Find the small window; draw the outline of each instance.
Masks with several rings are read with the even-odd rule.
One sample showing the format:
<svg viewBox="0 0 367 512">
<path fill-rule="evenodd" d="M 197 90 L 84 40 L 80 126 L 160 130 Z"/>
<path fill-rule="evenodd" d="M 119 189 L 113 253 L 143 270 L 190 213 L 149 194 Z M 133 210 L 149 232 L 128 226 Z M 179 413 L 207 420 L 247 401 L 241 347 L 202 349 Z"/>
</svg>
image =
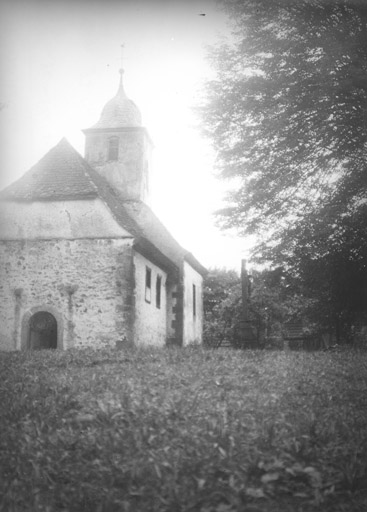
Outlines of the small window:
<svg viewBox="0 0 367 512">
<path fill-rule="evenodd" d="M 197 285 L 193 284 L 193 316 L 196 317 L 196 286 Z"/>
<path fill-rule="evenodd" d="M 117 137 L 111 137 L 109 140 L 108 160 L 112 160 L 116 161 L 118 160 L 119 146 L 119 138 Z"/>
<path fill-rule="evenodd" d="M 145 282 L 145 298 L 146 302 L 150 303 L 151 301 L 151 269 L 148 267 L 146 267 Z"/>
<path fill-rule="evenodd" d="M 156 284 L 156 307 L 159 308 L 161 307 L 161 291 L 162 277 L 159 275 L 157 275 Z"/>
</svg>

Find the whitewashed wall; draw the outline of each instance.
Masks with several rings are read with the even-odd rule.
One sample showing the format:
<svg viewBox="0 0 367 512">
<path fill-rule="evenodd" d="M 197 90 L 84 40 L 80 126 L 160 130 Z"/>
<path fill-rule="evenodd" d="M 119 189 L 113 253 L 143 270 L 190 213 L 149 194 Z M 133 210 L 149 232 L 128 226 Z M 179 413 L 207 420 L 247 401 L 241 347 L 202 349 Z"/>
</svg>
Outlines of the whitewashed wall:
<svg viewBox="0 0 367 512">
<path fill-rule="evenodd" d="M 165 346 L 167 335 L 167 305 L 166 286 L 167 274 L 157 266 L 153 264 L 147 259 L 139 253 L 135 252 L 134 258 L 135 270 L 135 320 L 134 339 L 136 344 L 146 345 Z M 145 281 L 146 269 L 147 265 L 151 270 L 151 295 L 150 302 L 147 302 L 145 292 L 146 292 Z M 161 275 L 161 305 L 159 309 L 156 305 L 156 281 L 157 275 Z"/>
<path fill-rule="evenodd" d="M 127 232 L 119 225 L 103 202 L 98 199 L 63 201 L 10 202 L 10 201 L 0 202 L 0 239 L 40 239 L 63 238 L 69 239 L 84 238 L 103 238 L 128 236 Z"/>
<path fill-rule="evenodd" d="M 202 343 L 203 321 L 203 279 L 201 275 L 186 262 L 184 262 L 184 290 L 183 335 L 183 346 L 192 343 Z M 196 314 L 194 317 L 193 306 L 193 284 L 196 288 Z"/>
</svg>

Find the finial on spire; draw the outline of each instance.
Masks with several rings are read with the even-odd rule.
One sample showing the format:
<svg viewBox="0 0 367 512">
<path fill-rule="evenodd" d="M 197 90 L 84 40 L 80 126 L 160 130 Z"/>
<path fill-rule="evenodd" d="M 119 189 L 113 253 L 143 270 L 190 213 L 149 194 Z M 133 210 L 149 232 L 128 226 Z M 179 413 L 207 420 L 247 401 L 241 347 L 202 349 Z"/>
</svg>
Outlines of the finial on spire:
<svg viewBox="0 0 367 512">
<path fill-rule="evenodd" d="M 123 44 L 120 45 L 121 51 L 121 63 L 120 69 L 119 71 L 121 75 L 124 71 L 124 51 L 125 45 Z"/>
<path fill-rule="evenodd" d="M 121 66 L 119 70 L 120 76 L 120 88 L 122 87 L 123 83 L 122 84 L 124 71 L 123 65 L 124 49 L 125 45 L 123 44 L 120 45 L 121 49 Z"/>
</svg>

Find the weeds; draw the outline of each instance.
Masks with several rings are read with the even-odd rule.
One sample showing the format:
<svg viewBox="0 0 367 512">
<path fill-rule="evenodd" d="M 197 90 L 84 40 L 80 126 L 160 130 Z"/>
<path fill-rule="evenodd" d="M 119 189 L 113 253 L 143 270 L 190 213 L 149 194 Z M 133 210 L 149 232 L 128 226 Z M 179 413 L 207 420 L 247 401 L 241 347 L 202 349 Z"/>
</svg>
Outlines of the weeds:
<svg viewBox="0 0 367 512">
<path fill-rule="evenodd" d="M 205 350 L 197 347 L 184 349 L 148 349 L 18 353 L 0 354 L 0 488 L 2 495 L 0 510 L 14 512 L 22 511 L 59 512 L 169 511 L 228 512 L 255 510 L 259 512 L 356 511 L 367 509 L 367 354 L 351 352 L 310 354 L 301 353 L 240 352 L 229 350 Z"/>
</svg>

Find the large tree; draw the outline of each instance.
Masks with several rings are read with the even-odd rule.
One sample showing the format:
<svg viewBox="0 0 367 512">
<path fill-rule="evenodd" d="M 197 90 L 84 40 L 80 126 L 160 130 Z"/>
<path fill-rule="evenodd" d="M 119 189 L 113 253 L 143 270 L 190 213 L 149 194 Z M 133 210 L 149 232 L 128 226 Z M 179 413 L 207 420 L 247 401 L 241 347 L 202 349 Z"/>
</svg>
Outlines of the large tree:
<svg viewBox="0 0 367 512">
<path fill-rule="evenodd" d="M 217 150 L 217 164 L 221 178 L 235 178 L 236 187 L 229 197 L 228 207 L 219 212 L 223 227 L 235 227 L 243 234 L 259 234 L 262 241 L 255 246 L 254 254 L 259 260 L 284 265 L 308 283 L 309 289 L 321 297 L 320 288 L 326 289 L 333 308 L 341 310 L 340 298 L 348 289 L 348 283 L 336 285 L 332 291 L 329 287 L 342 272 L 353 277 L 360 299 L 367 305 L 363 289 L 367 284 L 367 164 L 367 0 L 223 0 L 222 5 L 232 19 L 234 28 L 233 40 L 212 49 L 210 57 L 217 76 L 207 84 L 207 99 L 201 110 L 206 132 Z M 312 287 L 310 271 L 315 272 L 321 281 Z"/>
</svg>

